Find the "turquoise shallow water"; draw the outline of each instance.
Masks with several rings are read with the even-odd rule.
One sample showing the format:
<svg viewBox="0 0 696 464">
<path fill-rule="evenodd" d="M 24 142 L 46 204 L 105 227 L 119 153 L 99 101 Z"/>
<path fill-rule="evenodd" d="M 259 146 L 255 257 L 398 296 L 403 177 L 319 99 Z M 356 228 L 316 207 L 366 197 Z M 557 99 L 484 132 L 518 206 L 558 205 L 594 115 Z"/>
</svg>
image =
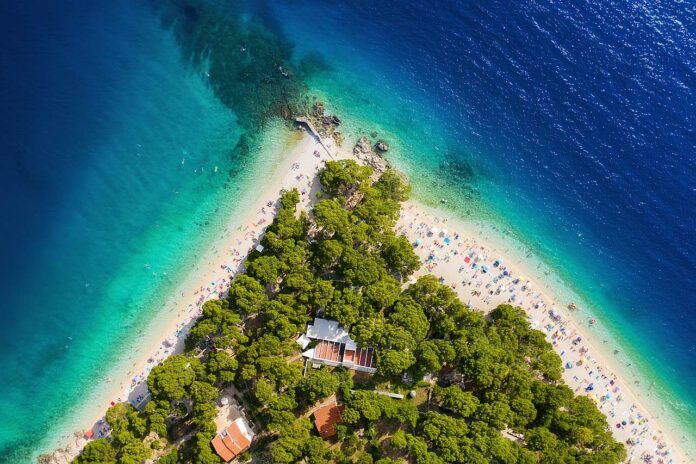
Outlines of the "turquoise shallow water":
<svg viewBox="0 0 696 464">
<path fill-rule="evenodd" d="M 184 274 L 219 226 L 229 218 L 225 207 L 248 181 L 250 160 L 233 160 L 230 154 L 241 133 L 233 113 L 218 102 L 201 77 L 182 61 L 179 48 L 147 4 L 115 2 L 92 9 L 79 2 L 44 8 L 12 5 L 15 24 L 7 34 L 25 29 L 3 56 L 9 60 L 9 49 L 21 56 L 22 46 L 43 52 L 31 62 L 18 61 L 11 69 L 15 79 L 4 78 L 3 173 L 3 254 L 2 331 L 0 357 L 4 372 L 0 405 L 0 462 L 17 463 L 39 450 L 42 442 L 61 430 L 61 422 L 71 414 L 80 397 L 100 383 L 115 360 L 127 351 L 172 286 Z M 32 43 L 24 42 L 32 26 L 44 28 Z"/>
</svg>

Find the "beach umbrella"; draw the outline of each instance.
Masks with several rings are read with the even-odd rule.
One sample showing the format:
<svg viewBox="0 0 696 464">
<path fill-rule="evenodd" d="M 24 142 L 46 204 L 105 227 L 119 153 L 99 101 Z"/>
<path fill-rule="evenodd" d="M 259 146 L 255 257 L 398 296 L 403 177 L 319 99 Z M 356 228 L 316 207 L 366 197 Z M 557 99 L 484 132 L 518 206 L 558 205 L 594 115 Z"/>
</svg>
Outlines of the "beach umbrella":
<svg viewBox="0 0 696 464">
<path fill-rule="evenodd" d="M 565 367 L 567 368 L 565 369 L 569 369 L 572 368 L 572 364 L 571 362 L 567 362 Z"/>
<path fill-rule="evenodd" d="M 434 235 L 438 234 L 439 230 L 440 229 L 436 227 L 432 227 L 430 230 L 430 233 Z"/>
</svg>

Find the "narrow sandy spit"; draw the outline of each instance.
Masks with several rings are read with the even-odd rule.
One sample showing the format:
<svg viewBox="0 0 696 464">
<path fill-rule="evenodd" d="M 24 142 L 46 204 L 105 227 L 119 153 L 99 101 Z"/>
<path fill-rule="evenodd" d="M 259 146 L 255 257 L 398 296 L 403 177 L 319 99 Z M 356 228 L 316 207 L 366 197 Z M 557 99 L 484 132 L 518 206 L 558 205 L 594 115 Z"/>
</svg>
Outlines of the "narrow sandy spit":
<svg viewBox="0 0 696 464">
<path fill-rule="evenodd" d="M 69 421 L 84 425 L 80 430 L 69 430 L 56 440 L 55 446 L 64 446 L 52 454 L 54 463 L 67 463 L 78 454 L 87 442 L 83 435 L 89 430 L 96 438 L 108 432 L 102 417 L 112 402 L 128 401 L 137 406 L 147 399 L 146 378 L 151 369 L 168 356 L 182 352 L 187 332 L 201 313 L 202 303 L 226 292 L 232 279 L 242 268 L 244 259 L 250 250 L 257 245 L 264 229 L 271 222 L 276 211 L 276 203 L 282 190 L 296 188 L 300 191 L 303 205 L 308 205 L 312 181 L 322 162 L 329 158 L 325 150 L 310 136 L 303 134 L 299 140 L 291 144 L 280 158 L 280 162 L 254 186 L 256 193 L 242 216 L 232 214 L 227 225 L 205 253 L 201 257 L 149 326 L 144 328 L 145 335 L 122 358 L 104 379 L 95 379 L 95 389 L 78 412 L 77 419 Z"/>
<path fill-rule="evenodd" d="M 533 265 L 527 267 L 523 257 L 498 255 L 505 245 L 490 241 L 476 225 L 457 220 L 415 201 L 405 203 L 397 228 L 414 243 L 418 242 L 416 249 L 424 264 L 418 275 L 432 273 L 454 288 L 464 302 L 476 309 L 487 311 L 514 298 L 513 304 L 523 307 L 536 328 L 543 330 L 564 361 L 572 366 L 564 372 L 564 380 L 577 394 L 587 394 L 596 398 L 618 441 L 636 443 L 627 446 L 630 462 L 642 462 L 643 456 L 652 455 L 654 462 L 688 463 L 689 459 L 683 451 L 675 447 L 677 442 L 664 426 L 637 401 L 638 387 L 624 384 L 616 375 L 607 353 L 599 353 L 599 343 L 591 344 L 591 329 L 578 324 L 579 318 L 570 316 L 569 301 L 558 298 L 550 285 L 544 285 L 543 276 L 537 276 Z M 258 195 L 243 217 L 233 216 L 225 229 L 202 257 L 162 312 L 147 330 L 148 336 L 127 355 L 127 370 L 120 366 L 113 370 L 116 381 L 111 381 L 90 400 L 82 414 L 85 428 L 61 439 L 67 446 L 53 454 L 53 462 L 66 463 L 78 454 L 87 441 L 82 437 L 85 431 L 92 430 L 95 438 L 107 432 L 102 418 L 111 401 L 130 401 L 136 405 L 147 398 L 146 379 L 150 369 L 171 354 L 181 352 L 188 329 L 199 315 L 202 302 L 225 293 L 231 279 L 238 272 L 248 251 L 257 245 L 265 227 L 271 222 L 281 190 L 296 188 L 301 192 L 302 208 L 309 206 L 318 187 L 315 174 L 328 158 L 353 158 L 350 146 L 339 150 L 330 142 L 326 142 L 333 157 L 312 137 L 305 134 L 288 152 L 270 175 L 258 181 L 256 188 Z M 127 372 L 124 378 L 116 372 Z M 501 257 L 502 263 L 494 264 Z"/>
</svg>

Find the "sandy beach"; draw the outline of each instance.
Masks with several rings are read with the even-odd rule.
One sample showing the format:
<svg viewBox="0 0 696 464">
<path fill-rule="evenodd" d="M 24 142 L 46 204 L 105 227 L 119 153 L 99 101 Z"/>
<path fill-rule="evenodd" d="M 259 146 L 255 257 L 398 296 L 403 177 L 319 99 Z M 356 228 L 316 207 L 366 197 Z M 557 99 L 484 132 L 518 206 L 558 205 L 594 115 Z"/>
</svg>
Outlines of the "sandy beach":
<svg viewBox="0 0 696 464">
<path fill-rule="evenodd" d="M 103 379 L 95 379 L 95 388 L 74 422 L 84 425 L 80 430 L 66 431 L 57 444 L 63 446 L 52 454 L 52 462 L 65 463 L 77 455 L 87 442 L 86 433 L 94 438 L 108 434 L 108 429 L 103 419 L 105 411 L 113 403 L 127 401 L 137 406 L 149 399 L 145 380 L 150 370 L 168 356 L 181 352 L 188 331 L 200 314 L 203 302 L 226 292 L 233 277 L 242 269 L 244 258 L 252 248 L 256 246 L 265 227 L 271 222 L 276 210 L 276 203 L 282 190 L 296 188 L 302 193 L 302 205 L 306 207 L 309 203 L 311 183 L 322 162 L 329 158 L 326 152 L 312 137 L 305 134 L 297 141 L 291 144 L 271 173 L 257 184 L 258 194 L 244 216 L 234 215 L 230 218 L 228 224 L 194 266 L 172 297 L 164 304 L 161 312 L 143 331 L 143 335 L 138 342 Z"/>
<path fill-rule="evenodd" d="M 625 382 L 608 360 L 608 354 L 599 350 L 597 342 L 592 335 L 592 325 L 601 323 L 592 318 L 585 326 L 577 322 L 582 317 L 578 306 L 560 298 L 536 276 L 532 269 L 503 252 L 500 245 L 482 240 L 472 226 L 437 215 L 430 209 L 413 201 L 402 208 L 398 230 L 409 237 L 413 243 L 418 243 L 417 253 L 425 264 L 413 278 L 429 273 L 439 277 L 442 282 L 451 286 L 465 303 L 471 307 L 487 312 L 504 303 L 522 307 L 527 313 L 532 326 L 545 333 L 547 339 L 562 358 L 564 370 L 563 379 L 576 394 L 590 396 L 606 416 L 615 438 L 626 445 L 629 462 L 643 462 L 686 463 L 691 461 L 684 451 L 675 447 L 677 443 L 666 424 L 660 423 L 638 399 L 636 387 Z"/>
<path fill-rule="evenodd" d="M 625 383 L 612 365 L 608 348 L 592 338 L 592 325 L 582 324 L 582 310 L 579 300 L 577 312 L 568 308 L 572 302 L 560 299 L 522 258 L 503 253 L 504 246 L 491 240 L 470 224 L 450 218 L 415 201 L 409 201 L 403 206 L 397 229 L 409 237 L 424 265 L 416 276 L 432 273 L 454 289 L 466 304 L 487 312 L 503 302 L 520 306 L 527 312 L 531 325 L 544 332 L 563 360 L 565 382 L 578 394 L 588 395 L 596 400 L 617 439 L 626 445 L 630 462 L 690 463 L 690 458 L 679 448 L 674 434 L 639 402 L 636 393 L 639 387 Z M 296 188 L 301 192 L 302 208 L 309 207 L 318 185 L 315 175 L 322 164 L 332 156 L 311 135 L 305 134 L 288 151 L 272 173 L 258 182 L 256 199 L 246 215 L 232 217 L 224 230 L 201 258 L 142 339 L 107 379 L 94 379 L 104 387 L 90 401 L 81 416 L 85 418 L 83 429 L 63 437 L 65 448 L 53 454 L 53 462 L 69 462 L 87 442 L 83 434 L 89 430 L 95 438 L 109 433 L 102 416 L 112 402 L 128 401 L 137 406 L 147 400 L 146 378 L 151 369 L 166 357 L 182 350 L 187 331 L 200 313 L 202 302 L 225 293 L 232 277 L 241 270 L 244 259 L 249 250 L 256 246 L 266 226 L 271 222 L 281 190 Z M 339 151 L 331 142 L 325 141 L 329 151 L 337 158 L 353 157 L 349 142 Z"/>
</svg>

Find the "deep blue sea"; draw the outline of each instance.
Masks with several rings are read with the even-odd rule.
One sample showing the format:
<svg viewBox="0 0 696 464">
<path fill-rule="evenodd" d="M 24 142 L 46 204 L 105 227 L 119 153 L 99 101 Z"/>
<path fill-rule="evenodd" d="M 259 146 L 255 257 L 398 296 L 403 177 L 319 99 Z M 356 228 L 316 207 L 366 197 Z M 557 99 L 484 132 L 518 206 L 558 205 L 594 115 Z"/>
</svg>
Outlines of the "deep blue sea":
<svg viewBox="0 0 696 464">
<path fill-rule="evenodd" d="M 391 160 L 410 175 L 418 197 L 450 199 L 449 207 L 462 216 L 491 219 L 535 252 L 591 306 L 590 310 L 619 341 L 621 349 L 663 400 L 666 411 L 681 418 L 686 439 L 693 443 L 696 427 L 696 23 L 694 2 L 656 1 L 633 2 L 483 1 L 305 1 L 245 2 L 247 16 L 260 19 L 291 48 L 296 61 L 311 55 L 324 69 L 306 83 L 345 119 L 346 132 L 375 131 L 392 142 Z M 41 448 L 40 441 L 78 402 L 79 395 L 90 389 L 134 340 L 141 323 L 157 312 L 157 304 L 209 241 L 241 185 L 254 186 L 253 149 L 243 161 L 229 156 L 241 133 L 237 115 L 218 101 L 201 74 L 181 57 L 181 46 L 145 0 L 34 2 L 8 0 L 0 4 L 0 258 L 0 425 L 0 462 L 24 462 Z"/>
</svg>

